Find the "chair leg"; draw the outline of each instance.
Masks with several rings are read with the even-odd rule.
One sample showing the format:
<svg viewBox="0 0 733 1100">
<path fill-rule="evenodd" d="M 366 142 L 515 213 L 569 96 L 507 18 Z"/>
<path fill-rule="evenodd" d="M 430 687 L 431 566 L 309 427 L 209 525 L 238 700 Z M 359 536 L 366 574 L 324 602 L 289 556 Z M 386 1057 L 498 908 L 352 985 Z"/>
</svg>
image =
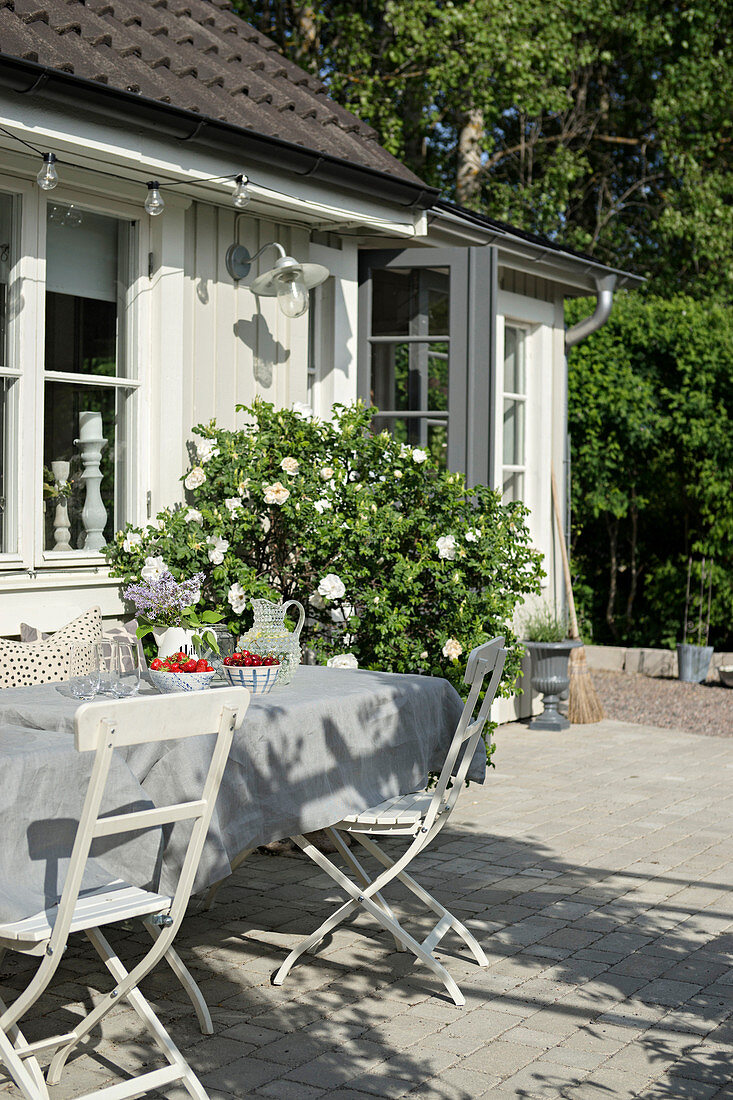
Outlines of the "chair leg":
<svg viewBox="0 0 733 1100">
<path fill-rule="evenodd" d="M 43 1072 L 36 1058 L 29 1056 L 20 1060 L 26 1066 L 40 1093 L 44 1100 L 48 1100 L 48 1093 Z M 16 1023 L 7 1028 L 6 1035 L 16 1051 L 21 1051 L 28 1048 L 28 1044 L 23 1034 Z M 0 997 L 0 1014 L 6 1012 L 6 1005 Z M 0 964 L 5 953 L 5 950 L 0 950 Z"/>
<path fill-rule="evenodd" d="M 478 965 L 484 967 L 489 965 L 489 961 L 482 947 L 464 924 L 440 903 L 413 878 L 404 871 L 397 873 L 396 878 L 401 882 L 430 909 L 441 918 L 434 931 L 440 928 L 440 934 L 431 942 L 430 951 L 450 928 L 455 931 L 464 941 L 472 953 Z M 391 868 L 395 862 L 369 836 L 354 831 L 351 835 L 372 855 L 385 867 Z"/>
<path fill-rule="evenodd" d="M 209 1100 L 205 1090 L 149 1004 L 136 985 L 124 989 L 123 995 L 141 1020 L 168 1062 L 170 1071 L 153 1071 L 137 1079 L 136 1091 L 130 1092 L 129 1096 L 140 1096 L 156 1087 L 156 1080 L 164 1075 L 170 1082 L 179 1080 L 194 1100 Z M 48 1069 L 47 1078 L 50 1084 L 57 1084 L 66 1061 L 73 1050 L 78 1044 L 116 1003 L 114 989 L 111 995 L 86 1017 L 74 1031 L 74 1039 L 57 1052 Z M 124 986 L 130 975 L 102 933 L 99 929 L 87 929 L 86 934 L 119 986 Z M 150 1082 L 150 1087 L 145 1086 L 146 1077 Z M 123 1090 L 120 1095 L 128 1095 Z"/>
<path fill-rule="evenodd" d="M 344 860 L 351 869 L 356 879 L 365 887 L 369 886 L 372 880 L 357 859 L 350 848 L 344 842 L 338 831 L 329 827 L 326 832 L 330 837 L 334 845 L 342 856 Z M 391 919 L 396 920 L 393 912 L 380 893 L 375 893 L 374 898 L 375 902 Z M 398 938 L 394 937 L 395 946 L 398 951 L 403 952 L 407 949 Z"/>
<path fill-rule="evenodd" d="M 212 1019 L 208 1007 L 201 991 L 192 975 L 174 948 L 170 946 L 166 952 L 164 958 L 180 982 L 192 1003 L 198 1019 L 201 1032 L 205 1035 L 213 1034 L 214 1030 Z M 160 936 L 160 930 L 145 919 L 143 923 L 154 940 Z"/>
<path fill-rule="evenodd" d="M 48 1093 L 44 1082 L 42 1088 L 33 1069 L 34 1062 L 40 1073 L 40 1067 L 35 1059 L 29 1059 L 30 1065 L 26 1065 L 19 1056 L 14 1045 L 5 1033 L 0 1030 L 0 1062 L 5 1065 L 13 1081 L 27 1100 L 48 1100 Z"/>
<path fill-rule="evenodd" d="M 292 837 L 300 847 L 350 895 L 353 900 L 346 903 L 321 925 L 313 934 L 290 953 L 273 978 L 273 984 L 280 985 L 295 962 L 303 953 L 319 942 L 330 931 L 340 923 L 360 904 L 388 931 L 440 978 L 457 1006 L 465 1005 L 465 999 L 456 983 L 445 968 L 417 941 L 405 931 L 396 919 L 386 914 L 367 892 L 376 893 L 373 882 L 369 887 L 357 886 L 321 852 L 308 843 L 304 836 Z M 385 873 L 377 881 L 380 886 L 392 877 Z"/>
</svg>

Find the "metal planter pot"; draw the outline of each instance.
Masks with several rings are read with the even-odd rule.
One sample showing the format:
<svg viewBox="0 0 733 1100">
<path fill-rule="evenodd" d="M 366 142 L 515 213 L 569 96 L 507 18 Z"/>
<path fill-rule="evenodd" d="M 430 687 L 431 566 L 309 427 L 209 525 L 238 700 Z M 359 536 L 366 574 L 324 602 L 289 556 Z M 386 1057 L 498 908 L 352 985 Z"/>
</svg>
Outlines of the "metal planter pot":
<svg viewBox="0 0 733 1100">
<path fill-rule="evenodd" d="M 569 689 L 569 672 L 568 663 L 571 650 L 581 645 L 581 641 L 577 639 L 566 639 L 559 642 L 521 642 L 531 657 L 531 684 L 533 689 L 543 694 L 543 713 L 531 721 L 529 728 L 535 730 L 561 731 L 569 728 L 570 723 L 559 711 L 558 706 L 561 695 Z"/>
<path fill-rule="evenodd" d="M 714 647 L 708 646 L 699 646 L 680 642 L 677 646 L 678 664 L 678 675 L 680 680 L 693 683 L 700 683 L 707 678 L 711 659 L 714 651 Z"/>
</svg>

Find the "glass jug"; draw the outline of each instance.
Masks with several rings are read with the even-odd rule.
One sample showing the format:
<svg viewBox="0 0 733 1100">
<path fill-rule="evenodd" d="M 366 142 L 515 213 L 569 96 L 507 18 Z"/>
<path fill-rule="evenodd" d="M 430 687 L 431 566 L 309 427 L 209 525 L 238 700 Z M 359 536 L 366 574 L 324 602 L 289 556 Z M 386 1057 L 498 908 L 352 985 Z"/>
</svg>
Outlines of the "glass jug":
<svg viewBox="0 0 733 1100">
<path fill-rule="evenodd" d="M 264 599 L 252 599 L 251 603 L 254 610 L 254 625 L 240 637 L 240 648 L 249 650 L 263 656 L 273 656 L 278 658 L 280 665 L 277 684 L 288 684 L 301 660 L 300 634 L 305 620 L 305 612 L 303 606 L 296 600 L 289 600 L 283 603 L 278 603 Z M 290 606 L 298 607 L 299 611 L 298 623 L 293 631 L 289 630 L 285 623 L 286 612 Z"/>
</svg>

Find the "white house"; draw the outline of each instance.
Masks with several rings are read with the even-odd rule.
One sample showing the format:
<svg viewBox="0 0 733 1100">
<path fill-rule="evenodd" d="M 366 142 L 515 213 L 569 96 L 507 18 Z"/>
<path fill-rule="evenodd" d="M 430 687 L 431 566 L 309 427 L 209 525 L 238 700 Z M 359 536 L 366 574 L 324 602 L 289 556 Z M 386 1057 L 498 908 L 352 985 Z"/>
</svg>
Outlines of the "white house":
<svg viewBox="0 0 733 1100">
<path fill-rule="evenodd" d="M 108 577 L 99 545 L 129 519 L 139 524 L 182 496 L 181 477 L 191 425 L 211 419 L 233 426 L 236 405 L 260 395 L 282 406 L 304 401 L 323 417 L 335 401 L 374 400 L 386 425 L 423 444 L 474 481 L 487 480 L 530 505 L 534 542 L 547 555 L 549 587 L 562 590 L 551 521 L 550 468 L 566 469 L 564 296 L 597 294 L 600 279 L 632 286 L 637 280 L 543 240 L 450 205 L 379 146 L 372 130 L 329 99 L 319 82 L 280 56 L 274 45 L 232 13 L 224 0 L 16 1 L 0 8 L 0 355 L 2 446 L 0 453 L 0 634 L 17 634 L 20 620 L 54 630 L 84 606 L 99 602 L 107 618 L 122 612 L 117 583 Z M 250 284 L 284 252 L 298 261 L 326 266 L 330 276 L 310 293 L 311 309 L 299 316 L 286 316 L 276 298 L 254 295 Z M 67 529 L 49 492 L 65 471 L 66 462 L 77 477 Z M 245 275 L 238 243 L 253 254 L 273 242 Z M 165 209 L 151 216 L 143 204 L 155 206 L 159 192 Z M 94 464 L 101 445 L 100 482 Z"/>
</svg>

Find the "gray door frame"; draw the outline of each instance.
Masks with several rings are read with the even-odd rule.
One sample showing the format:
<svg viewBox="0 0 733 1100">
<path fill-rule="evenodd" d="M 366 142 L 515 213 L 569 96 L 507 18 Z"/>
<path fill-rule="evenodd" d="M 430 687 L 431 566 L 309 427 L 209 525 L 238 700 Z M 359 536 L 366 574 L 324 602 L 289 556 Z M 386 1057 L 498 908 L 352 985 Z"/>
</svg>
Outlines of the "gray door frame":
<svg viewBox="0 0 733 1100">
<path fill-rule="evenodd" d="M 412 247 L 396 250 L 361 250 L 359 259 L 357 393 L 366 405 L 370 404 L 372 312 L 372 269 L 442 267 L 449 271 L 449 420 L 447 464 L 450 469 L 465 473 L 469 486 L 478 483 L 491 484 L 494 471 L 492 467 L 493 381 L 496 341 L 497 261 L 496 250 L 489 246 L 435 248 Z"/>
</svg>

